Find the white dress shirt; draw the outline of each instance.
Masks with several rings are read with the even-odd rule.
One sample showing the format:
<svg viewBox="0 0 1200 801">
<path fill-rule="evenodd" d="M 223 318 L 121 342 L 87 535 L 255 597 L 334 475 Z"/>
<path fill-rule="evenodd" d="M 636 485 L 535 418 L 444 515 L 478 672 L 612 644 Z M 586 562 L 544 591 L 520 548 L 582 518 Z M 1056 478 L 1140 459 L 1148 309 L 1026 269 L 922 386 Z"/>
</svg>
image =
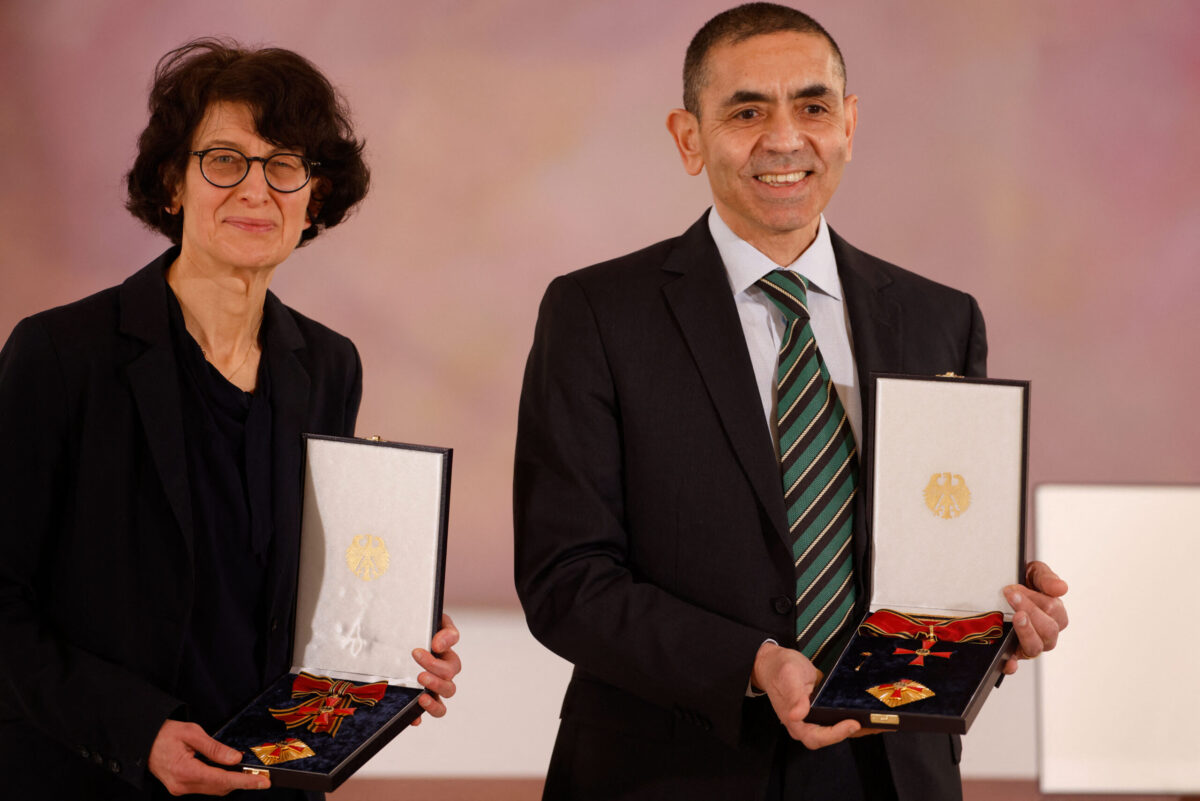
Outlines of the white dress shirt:
<svg viewBox="0 0 1200 801">
<path fill-rule="evenodd" d="M 811 316 L 811 325 L 817 344 L 849 419 L 856 443 L 861 443 L 862 423 L 862 406 L 849 322 L 828 228 L 822 214 L 815 240 L 792 264 L 782 268 L 731 230 L 713 208 L 708 217 L 709 228 L 725 267 L 740 319 L 764 411 L 778 455 L 778 439 L 776 405 L 776 370 L 781 339 L 786 327 L 784 314 L 754 282 L 775 269 L 786 269 L 802 275 L 809 283 L 807 307 Z"/>
</svg>

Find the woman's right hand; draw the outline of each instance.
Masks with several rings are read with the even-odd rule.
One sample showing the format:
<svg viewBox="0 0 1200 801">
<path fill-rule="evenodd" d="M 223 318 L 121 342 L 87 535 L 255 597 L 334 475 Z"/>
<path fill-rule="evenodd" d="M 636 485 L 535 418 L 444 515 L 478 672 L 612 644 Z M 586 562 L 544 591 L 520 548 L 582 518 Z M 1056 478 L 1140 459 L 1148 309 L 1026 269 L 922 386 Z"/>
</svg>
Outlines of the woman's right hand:
<svg viewBox="0 0 1200 801">
<path fill-rule="evenodd" d="M 152 746 L 149 758 L 149 769 L 173 796 L 192 793 L 223 796 L 236 789 L 267 789 L 271 784 L 268 776 L 229 771 L 206 764 L 195 756 L 199 754 L 214 762 L 229 765 L 237 764 L 242 756 L 240 752 L 224 745 L 212 738 L 197 724 L 171 720 L 165 720 Z"/>
</svg>

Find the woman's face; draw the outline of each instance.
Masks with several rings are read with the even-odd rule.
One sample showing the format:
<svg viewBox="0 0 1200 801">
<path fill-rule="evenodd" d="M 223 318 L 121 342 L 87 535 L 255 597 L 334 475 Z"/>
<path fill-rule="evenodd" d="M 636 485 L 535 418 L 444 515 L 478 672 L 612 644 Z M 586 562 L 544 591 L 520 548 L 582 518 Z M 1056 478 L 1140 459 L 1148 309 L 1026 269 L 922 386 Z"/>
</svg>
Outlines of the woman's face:
<svg viewBox="0 0 1200 801">
<path fill-rule="evenodd" d="M 285 193 L 272 189 L 265 180 L 261 162 L 252 162 L 245 178 L 237 186 L 222 188 L 212 185 L 201 174 L 199 157 L 189 156 L 187 170 L 173 197 L 183 213 L 182 257 L 210 269 L 260 270 L 273 268 L 285 260 L 299 243 L 301 232 L 311 224 L 307 214 L 312 187 L 311 182 L 299 191 Z M 243 104 L 220 101 L 211 105 L 195 131 L 189 149 L 195 151 L 216 147 L 232 147 L 247 156 L 268 157 L 277 152 L 300 152 L 291 148 L 279 148 L 258 136 L 250 109 Z"/>
</svg>

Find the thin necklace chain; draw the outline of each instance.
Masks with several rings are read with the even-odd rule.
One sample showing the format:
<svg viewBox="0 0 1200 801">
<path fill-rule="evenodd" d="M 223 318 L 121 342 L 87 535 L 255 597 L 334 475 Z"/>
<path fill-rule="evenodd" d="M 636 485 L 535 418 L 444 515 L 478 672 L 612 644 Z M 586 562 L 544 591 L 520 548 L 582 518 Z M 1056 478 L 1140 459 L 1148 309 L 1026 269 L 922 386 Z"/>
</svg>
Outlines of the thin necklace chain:
<svg viewBox="0 0 1200 801">
<path fill-rule="evenodd" d="M 237 367 L 229 374 L 229 378 L 231 378 L 239 373 L 241 369 L 245 366 L 248 361 L 250 355 L 254 348 L 254 342 L 251 342 L 242 360 Z M 206 360 L 208 360 L 206 349 L 200 346 L 201 351 Z"/>
<path fill-rule="evenodd" d="M 261 327 L 261 317 L 254 335 L 241 361 L 235 369 L 227 375 L 227 379 L 231 379 L 238 374 L 248 361 L 249 357 L 253 350 L 257 341 L 259 331 Z M 196 344 L 200 349 L 203 356 L 208 362 L 208 356 L 207 351 L 196 339 Z"/>
</svg>

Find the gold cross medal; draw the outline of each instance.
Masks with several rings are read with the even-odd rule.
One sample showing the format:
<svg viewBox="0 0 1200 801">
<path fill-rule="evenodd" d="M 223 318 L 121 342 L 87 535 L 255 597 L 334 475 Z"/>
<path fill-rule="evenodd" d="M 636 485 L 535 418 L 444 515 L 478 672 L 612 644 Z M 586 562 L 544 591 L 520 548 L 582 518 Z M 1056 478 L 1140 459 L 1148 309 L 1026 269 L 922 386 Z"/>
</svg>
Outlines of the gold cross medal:
<svg viewBox="0 0 1200 801">
<path fill-rule="evenodd" d="M 250 748 L 264 765 L 273 765 L 314 756 L 315 752 L 303 742 L 296 738 L 289 738 L 277 743 L 267 743 Z"/>
<path fill-rule="evenodd" d="M 867 692 L 889 707 L 892 708 L 934 696 L 935 694 L 932 690 L 920 683 L 909 679 L 901 679 L 896 682 L 878 685 L 867 689 Z"/>
</svg>

